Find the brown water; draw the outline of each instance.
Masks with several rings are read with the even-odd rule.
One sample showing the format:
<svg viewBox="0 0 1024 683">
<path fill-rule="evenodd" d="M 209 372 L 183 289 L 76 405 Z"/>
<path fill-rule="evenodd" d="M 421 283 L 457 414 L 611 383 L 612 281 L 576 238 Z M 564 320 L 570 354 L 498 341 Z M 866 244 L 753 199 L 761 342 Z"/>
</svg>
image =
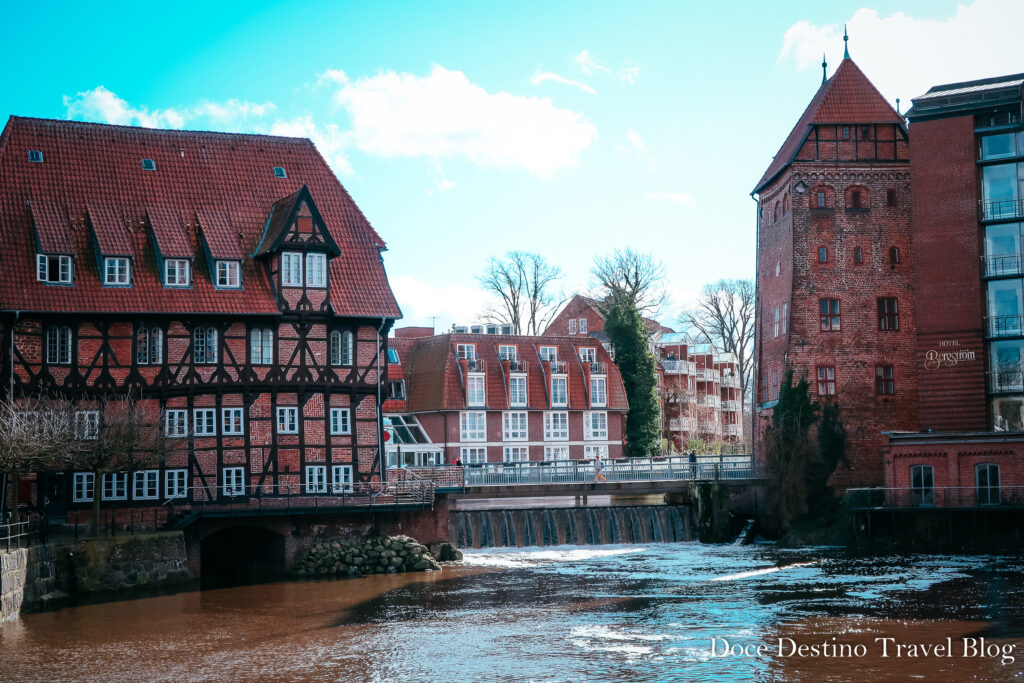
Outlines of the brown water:
<svg viewBox="0 0 1024 683">
<path fill-rule="evenodd" d="M 1024 680 L 1024 562 L 1018 558 L 937 556 L 850 558 L 824 548 L 790 553 L 759 546 L 707 546 L 691 543 L 635 546 L 571 547 L 469 551 L 466 563 L 434 573 L 377 576 L 338 581 L 286 582 L 143 597 L 24 616 L 20 621 L 0 626 L 0 680 L 198 680 L 485 681 L 896 680 L 981 681 Z M 806 645 L 826 643 L 867 649 L 865 656 L 778 656 L 779 638 Z M 894 638 L 893 644 L 954 644 L 953 657 L 882 655 L 877 638 Z M 711 637 L 754 651 L 759 643 L 769 649 L 760 656 L 712 657 Z M 998 651 L 994 657 L 962 657 L 962 637 L 981 639 Z M 1014 661 L 1002 661 L 1004 646 Z"/>
</svg>

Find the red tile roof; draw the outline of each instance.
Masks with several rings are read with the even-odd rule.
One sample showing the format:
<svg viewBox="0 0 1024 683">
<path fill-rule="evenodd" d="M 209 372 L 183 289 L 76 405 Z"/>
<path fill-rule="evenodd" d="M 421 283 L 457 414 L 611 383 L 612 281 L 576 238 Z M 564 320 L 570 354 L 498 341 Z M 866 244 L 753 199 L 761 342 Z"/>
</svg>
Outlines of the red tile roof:
<svg viewBox="0 0 1024 683">
<path fill-rule="evenodd" d="M 172 258 L 190 258 L 194 256 L 194 251 L 186 233 L 183 225 L 181 216 L 176 209 L 165 207 L 154 207 L 150 206 L 146 211 L 149 224 L 162 256 Z"/>
<path fill-rule="evenodd" d="M 194 230 L 196 216 L 216 255 L 251 255 L 262 237 L 274 203 L 306 186 L 342 255 L 330 260 L 331 303 L 336 315 L 397 318 L 402 315 L 392 292 L 379 253 L 386 247 L 309 139 L 155 129 L 11 117 L 0 136 L 0 235 L 7 249 L 0 250 L 0 307 L 30 311 L 185 312 L 212 313 L 275 313 L 280 312 L 263 268 L 250 257 L 243 260 L 243 290 L 216 290 L 206 269 L 196 267 L 192 289 L 163 288 L 145 222 L 149 209 L 173 211 L 185 225 L 186 238 L 195 257 L 201 254 Z M 74 286 L 53 287 L 35 280 L 33 222 L 44 248 L 58 250 L 70 240 L 77 258 Z M 94 231 L 102 254 L 134 256 L 132 287 L 112 290 L 102 287 L 90 233 Z M 44 163 L 27 162 L 29 148 L 43 151 Z M 157 171 L 143 171 L 141 158 L 155 159 Z M 275 178 L 272 167 L 285 166 L 288 178 Z"/>
<path fill-rule="evenodd" d="M 755 193 L 759 192 L 792 163 L 814 124 L 827 124 L 896 123 L 904 126 L 904 120 L 851 59 L 845 58 L 831 78 L 823 83 L 814 96 L 754 189 Z"/>
</svg>

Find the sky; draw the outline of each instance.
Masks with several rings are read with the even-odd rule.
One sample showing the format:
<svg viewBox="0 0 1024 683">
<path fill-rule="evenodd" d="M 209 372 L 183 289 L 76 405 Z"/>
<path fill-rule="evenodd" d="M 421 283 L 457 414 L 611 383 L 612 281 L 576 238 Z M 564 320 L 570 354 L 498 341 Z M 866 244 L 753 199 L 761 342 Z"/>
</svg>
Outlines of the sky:
<svg viewBox="0 0 1024 683">
<path fill-rule="evenodd" d="M 181 2 L 145 13 L 137 3 L 1 2 L 7 22 L 4 69 L 0 75 L 0 114 L 174 128 L 279 134 L 310 137 L 386 243 L 385 267 L 405 316 L 400 325 L 434 325 L 438 330 L 478 321 L 490 302 L 477 283 L 490 258 L 511 250 L 536 251 L 565 271 L 558 287 L 565 295 L 594 289 L 590 270 L 594 257 L 624 246 L 654 254 L 665 263 L 671 300 L 661 311 L 661 321 L 672 326 L 704 285 L 722 278 L 752 278 L 755 264 L 755 204 L 749 194 L 821 82 L 821 57 L 824 52 L 830 75 L 842 60 L 844 23 L 849 28 L 851 56 L 890 101 L 901 98 L 901 111 L 933 85 L 1024 71 L 1019 35 L 1024 9 L 1021 0 L 833 2 L 728 3 L 654 2 L 386 3 L 291 0 L 287 2 Z"/>
</svg>

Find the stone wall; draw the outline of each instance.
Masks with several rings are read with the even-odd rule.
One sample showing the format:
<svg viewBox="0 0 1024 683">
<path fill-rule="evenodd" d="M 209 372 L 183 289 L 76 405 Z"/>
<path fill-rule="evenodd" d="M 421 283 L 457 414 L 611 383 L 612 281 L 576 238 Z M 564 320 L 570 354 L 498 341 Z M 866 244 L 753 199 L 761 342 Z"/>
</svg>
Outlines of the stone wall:
<svg viewBox="0 0 1024 683">
<path fill-rule="evenodd" d="M 6 552 L 0 551 L 0 622 L 18 618 L 21 611 L 29 611 L 40 606 L 54 593 L 55 585 L 54 547 L 48 544 L 13 550 Z"/>
<path fill-rule="evenodd" d="M 62 548 L 64 555 L 61 562 L 60 587 L 70 593 L 101 593 L 133 588 L 167 586 L 188 581 L 196 577 L 190 570 L 183 532 L 165 532 L 116 538 L 87 540 Z"/>
</svg>

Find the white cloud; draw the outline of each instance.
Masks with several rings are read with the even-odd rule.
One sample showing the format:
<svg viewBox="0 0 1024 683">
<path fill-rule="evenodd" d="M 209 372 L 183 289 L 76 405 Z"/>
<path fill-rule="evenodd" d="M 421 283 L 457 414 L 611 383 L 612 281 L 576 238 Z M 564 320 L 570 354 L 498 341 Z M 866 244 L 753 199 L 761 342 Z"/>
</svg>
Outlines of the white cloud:
<svg viewBox="0 0 1024 683">
<path fill-rule="evenodd" d="M 346 84 L 335 93 L 335 100 L 348 111 L 352 121 L 352 143 L 365 153 L 387 157 L 466 157 L 479 166 L 523 169 L 537 176 L 548 177 L 560 168 L 577 164 L 579 155 L 597 138 L 597 129 L 584 115 L 553 106 L 550 99 L 489 92 L 471 82 L 464 73 L 435 65 L 427 77 L 389 71 Z"/>
<path fill-rule="evenodd" d="M 428 172 L 435 182 L 435 189 L 440 192 L 448 191 L 455 187 L 455 182 L 446 178 L 440 162 L 434 159 Z"/>
<path fill-rule="evenodd" d="M 560 83 L 574 87 L 597 96 L 597 91 L 587 84 L 580 81 L 571 80 L 552 72 L 542 72 L 538 70 L 530 79 L 535 86 L 548 81 Z"/>
<path fill-rule="evenodd" d="M 631 86 L 635 81 L 635 80 L 639 75 L 641 68 L 639 67 L 624 67 L 618 71 L 618 78 L 623 81 L 627 81 Z"/>
<path fill-rule="evenodd" d="M 591 75 L 597 72 L 602 72 L 619 80 L 627 82 L 631 85 L 634 83 L 642 68 L 635 66 L 629 67 L 625 66 L 621 68 L 616 72 L 610 68 L 600 63 L 590 54 L 589 50 L 584 50 L 574 57 L 574 61 L 578 66 L 581 72 L 586 75 Z"/>
<path fill-rule="evenodd" d="M 645 149 L 646 146 L 644 140 L 631 128 L 626 131 L 626 138 L 632 145 L 638 149 Z"/>
<path fill-rule="evenodd" d="M 65 96 L 63 100 L 68 118 L 98 120 L 115 124 L 162 128 L 184 128 L 195 122 L 205 121 L 221 130 L 225 129 L 236 130 L 243 127 L 249 119 L 260 119 L 274 112 L 276 107 L 272 102 L 256 103 L 232 99 L 222 102 L 201 101 L 191 107 L 150 110 L 145 107 L 134 107 L 104 86 L 99 87 L 78 93 L 74 97 Z"/>
<path fill-rule="evenodd" d="M 977 0 L 970 4 L 958 5 L 953 16 L 937 19 L 912 17 L 899 11 L 883 18 L 875 9 L 859 8 L 847 22 L 851 56 L 883 94 L 891 100 L 900 96 L 904 112 L 909 107 L 910 99 L 924 93 L 929 87 L 940 84 L 1020 72 L 1019 28 L 1024 22 L 1024 4 L 1018 0 Z M 802 20 L 791 26 L 784 35 L 779 61 L 791 59 L 798 71 L 820 67 L 822 52 L 827 55 L 831 73 L 839 63 L 843 51 L 842 24 L 815 25 Z"/>
<path fill-rule="evenodd" d="M 349 80 L 344 71 L 340 69 L 328 69 L 319 75 L 316 83 L 318 86 L 330 83 L 339 84 L 346 84 Z"/>
<path fill-rule="evenodd" d="M 693 197 L 688 193 L 684 192 L 662 191 L 654 191 L 646 193 L 646 198 L 650 200 L 662 200 L 680 203 L 684 203 L 688 204 L 693 202 Z"/>
<path fill-rule="evenodd" d="M 434 286 L 411 275 L 389 276 L 389 281 L 404 315 L 402 325 L 431 325 L 432 318 L 436 318 L 437 332 L 443 332 L 450 328 L 450 324 L 468 324 L 478 321 L 481 314 L 494 302 L 489 295 L 476 287 L 453 284 Z"/>
<path fill-rule="evenodd" d="M 318 125 L 310 115 L 285 121 L 276 121 L 266 130 L 269 134 L 294 137 L 305 137 L 310 139 L 331 167 L 338 173 L 344 176 L 354 176 L 354 171 L 344 152 L 348 144 L 348 135 L 336 124 Z"/>
</svg>

